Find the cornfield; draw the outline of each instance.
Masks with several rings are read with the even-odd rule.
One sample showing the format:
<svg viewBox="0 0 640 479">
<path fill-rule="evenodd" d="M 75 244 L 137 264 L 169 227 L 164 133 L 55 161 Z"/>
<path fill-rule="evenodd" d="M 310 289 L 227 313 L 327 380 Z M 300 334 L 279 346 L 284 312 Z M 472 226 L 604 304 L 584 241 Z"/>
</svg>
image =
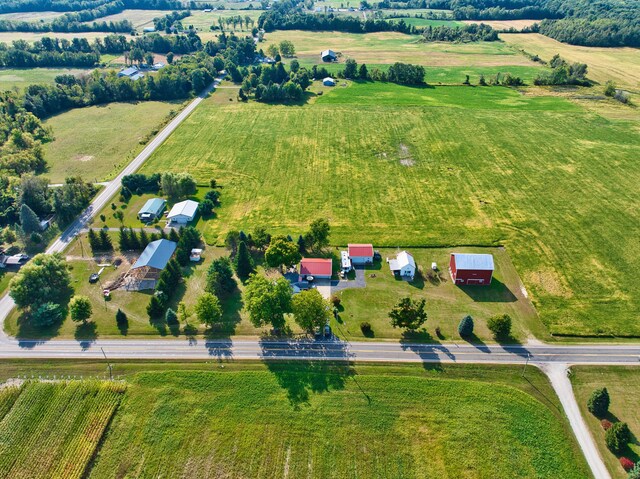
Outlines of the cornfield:
<svg viewBox="0 0 640 479">
<path fill-rule="evenodd" d="M 0 393 L 0 418 L 4 409 L 8 409 L 0 423 L 0 477 L 23 478 L 62 478 L 66 479 L 81 478 L 122 398 L 125 386 L 119 383 L 92 381 L 70 381 L 66 382 L 28 382 L 21 388 L 11 388 Z"/>
</svg>

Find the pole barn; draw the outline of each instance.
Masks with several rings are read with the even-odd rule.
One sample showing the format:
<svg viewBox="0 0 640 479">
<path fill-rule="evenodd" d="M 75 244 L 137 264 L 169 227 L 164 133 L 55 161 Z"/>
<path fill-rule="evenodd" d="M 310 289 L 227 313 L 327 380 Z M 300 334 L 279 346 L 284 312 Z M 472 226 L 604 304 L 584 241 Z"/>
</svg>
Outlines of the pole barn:
<svg viewBox="0 0 640 479">
<path fill-rule="evenodd" d="M 492 254 L 474 254 L 452 253 L 450 257 L 449 271 L 452 279 L 456 285 L 490 285 L 492 280 L 492 276 L 494 269 L 494 263 Z"/>
</svg>

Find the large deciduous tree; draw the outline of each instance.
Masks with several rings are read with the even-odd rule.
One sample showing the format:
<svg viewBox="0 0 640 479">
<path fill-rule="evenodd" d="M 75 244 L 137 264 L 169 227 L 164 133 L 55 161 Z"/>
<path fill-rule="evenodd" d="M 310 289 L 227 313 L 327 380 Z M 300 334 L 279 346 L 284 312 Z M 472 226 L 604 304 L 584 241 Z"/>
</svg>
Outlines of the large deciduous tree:
<svg viewBox="0 0 640 479">
<path fill-rule="evenodd" d="M 294 243 L 281 235 L 272 239 L 265 253 L 265 260 L 270 267 L 277 268 L 283 265 L 289 266 L 297 263 L 300 261 L 301 257 L 298 246 Z"/>
<path fill-rule="evenodd" d="M 427 321 L 427 314 L 425 310 L 426 301 L 423 299 L 416 301 L 412 300 L 408 297 L 404 297 L 390 312 L 389 315 L 393 327 L 405 328 L 411 331 L 415 330 L 422 326 Z"/>
<path fill-rule="evenodd" d="M 61 305 L 65 305 L 73 293 L 70 276 L 67 265 L 60 254 L 49 255 L 40 253 L 24 266 L 10 282 L 10 295 L 20 309 L 29 309 L 33 311 L 45 303 L 51 303 Z"/>
<path fill-rule="evenodd" d="M 245 296 L 245 306 L 249 313 L 250 320 L 255 327 L 261 327 L 268 324 L 279 330 L 283 328 L 285 324 L 285 319 L 284 315 L 291 312 L 291 288 L 289 282 L 284 278 L 279 278 L 276 280 L 269 279 L 262 275 L 254 275 L 248 280 Z"/>
<path fill-rule="evenodd" d="M 300 292 L 292 298 L 292 311 L 296 322 L 300 327 L 308 332 L 313 332 L 314 329 L 323 327 L 330 319 L 330 304 L 325 300 L 317 289 L 311 289 Z"/>
<path fill-rule="evenodd" d="M 71 318 L 75 322 L 86 322 L 91 316 L 93 311 L 91 301 L 85 296 L 74 296 L 70 302 L 69 307 Z"/>
<path fill-rule="evenodd" d="M 221 321 L 222 317 L 222 310 L 219 299 L 213 293 L 205 293 L 199 297 L 195 309 L 198 320 L 202 323 L 210 326 Z"/>
</svg>

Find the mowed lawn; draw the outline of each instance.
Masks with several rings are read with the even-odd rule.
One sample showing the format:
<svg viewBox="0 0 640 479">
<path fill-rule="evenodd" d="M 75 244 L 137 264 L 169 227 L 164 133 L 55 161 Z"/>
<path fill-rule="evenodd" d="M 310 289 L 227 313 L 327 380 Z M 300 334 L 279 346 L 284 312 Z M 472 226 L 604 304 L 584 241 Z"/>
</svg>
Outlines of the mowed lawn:
<svg viewBox="0 0 640 479">
<path fill-rule="evenodd" d="M 196 110 L 142 168 L 145 173 L 170 170 L 191 172 L 200 182 L 215 177 L 222 185 L 222 205 L 215 220 L 204 225 L 206 242 L 221 244 L 228 230 L 265 226 L 270 232 L 298 235 L 317 217 L 327 217 L 332 225 L 331 243 L 370 242 L 377 246 L 440 246 L 505 244 L 541 316 L 553 334 L 580 335 L 640 335 L 640 325 L 635 320 L 640 303 L 635 270 L 639 260 L 638 231 L 640 191 L 640 170 L 635 160 L 640 154 L 640 131 L 635 123 L 609 120 L 589 112 L 562 98 L 532 96 L 501 87 L 456 87 L 412 88 L 381 84 L 357 84 L 347 87 L 340 86 L 304 106 L 276 106 L 230 102 L 231 90 L 220 90 Z"/>
<path fill-rule="evenodd" d="M 588 399 L 593 391 L 598 388 L 607 387 L 611 401 L 609 412 L 606 418 L 612 422 L 618 420 L 628 424 L 634 438 L 622 455 L 636 462 L 640 461 L 640 444 L 637 439 L 640 435 L 640 410 L 639 406 L 640 388 L 640 370 L 636 367 L 627 367 L 617 366 L 601 367 L 573 366 L 571 379 L 581 411 L 588 425 L 608 468 L 614 478 L 625 479 L 627 475 L 621 466 L 618 458 L 607 449 L 604 438 L 605 434 L 599 419 L 593 416 L 588 410 L 586 406 Z"/>
<path fill-rule="evenodd" d="M 142 372 L 128 378 L 127 392 L 88 477 L 98 479 L 114 477 L 272 477 L 345 478 L 366 477 L 389 478 L 463 477 L 470 478 L 588 478 L 589 472 L 557 406 L 557 400 L 540 372 L 529 369 L 529 384 L 519 377 L 520 368 L 446 368 L 436 365 L 425 371 L 419 366 L 363 367 L 317 361 L 288 363 L 245 364 L 208 365 L 209 371 L 172 371 Z"/>
<path fill-rule="evenodd" d="M 104 181 L 111 178 L 133 159 L 135 155 L 143 146 L 140 142 L 156 131 L 172 110 L 176 111 L 180 110 L 180 104 L 173 102 L 141 102 L 137 103 L 114 103 L 71 110 L 47 119 L 45 125 L 52 128 L 54 140 L 45 145 L 45 157 L 50 168 L 46 174 L 54 183 L 61 182 L 68 176 L 80 176 L 89 181 Z"/>
<path fill-rule="evenodd" d="M 565 44 L 540 34 L 500 34 L 500 38 L 508 44 L 522 49 L 531 54 L 538 54 L 543 60 L 548 61 L 557 53 L 569 61 L 588 64 L 588 78 L 603 84 L 609 80 L 615 81 L 618 86 L 622 86 L 636 90 L 640 87 L 640 50 L 636 48 L 617 48 L 589 47 Z"/>
</svg>

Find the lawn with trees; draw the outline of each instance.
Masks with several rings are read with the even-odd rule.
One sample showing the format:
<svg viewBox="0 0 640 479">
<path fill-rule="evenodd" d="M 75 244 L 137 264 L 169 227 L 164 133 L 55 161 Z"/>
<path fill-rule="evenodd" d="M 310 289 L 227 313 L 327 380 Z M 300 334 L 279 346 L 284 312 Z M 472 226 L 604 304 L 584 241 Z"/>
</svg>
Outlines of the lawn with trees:
<svg viewBox="0 0 640 479">
<path fill-rule="evenodd" d="M 571 379 L 579 406 L 592 435 L 611 474 L 614 479 L 636 479 L 637 477 L 627 473 L 634 464 L 640 464 L 640 446 L 636 438 L 640 435 L 640 413 L 638 409 L 638 396 L 640 392 L 640 371 L 635 367 L 612 366 L 602 367 L 572 366 L 571 371 Z"/>
</svg>

